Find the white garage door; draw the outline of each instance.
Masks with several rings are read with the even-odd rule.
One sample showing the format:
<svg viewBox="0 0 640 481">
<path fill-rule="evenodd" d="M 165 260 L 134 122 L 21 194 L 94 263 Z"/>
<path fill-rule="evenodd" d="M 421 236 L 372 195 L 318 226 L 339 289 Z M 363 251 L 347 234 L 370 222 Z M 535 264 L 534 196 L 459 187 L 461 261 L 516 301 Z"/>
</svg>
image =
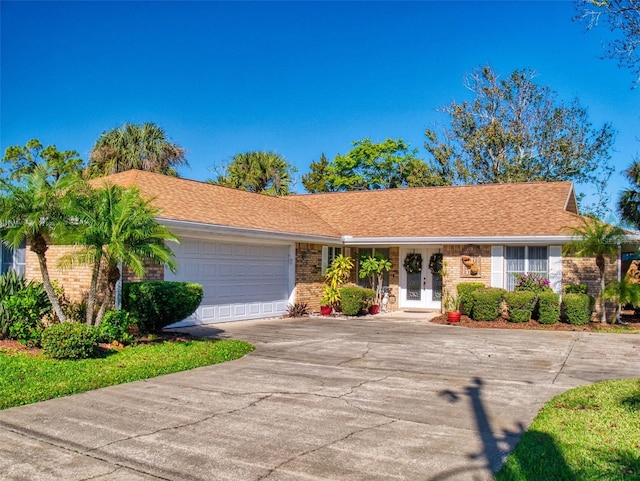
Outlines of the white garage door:
<svg viewBox="0 0 640 481">
<path fill-rule="evenodd" d="M 165 268 L 165 280 L 201 283 L 204 291 L 203 301 L 195 313 L 189 318 L 170 326 L 173 327 L 267 317 L 281 315 L 285 312 L 290 293 L 289 272 L 289 245 L 261 245 L 220 242 L 180 238 L 180 244 L 171 246 L 179 266 L 176 274 Z"/>
</svg>

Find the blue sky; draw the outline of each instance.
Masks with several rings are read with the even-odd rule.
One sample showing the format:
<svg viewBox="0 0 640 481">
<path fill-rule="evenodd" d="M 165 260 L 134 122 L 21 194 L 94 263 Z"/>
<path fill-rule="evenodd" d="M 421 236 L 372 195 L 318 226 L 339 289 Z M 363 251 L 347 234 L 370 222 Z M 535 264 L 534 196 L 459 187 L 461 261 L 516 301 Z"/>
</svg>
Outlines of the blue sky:
<svg viewBox="0 0 640 481">
<path fill-rule="evenodd" d="M 609 186 L 614 198 L 626 184 L 620 173 L 640 150 L 640 88 L 631 90 L 632 74 L 601 58 L 601 43 L 609 33 L 603 28 L 585 34 L 583 25 L 571 20 L 575 13 L 572 1 L 328 2 L 37 2 L 1 0 L 0 149 L 23 144 L 33 137 L 64 150 L 77 149 L 85 159 L 100 133 L 128 122 L 153 121 L 163 127 L 171 139 L 186 149 L 191 167 L 180 172 L 184 177 L 202 180 L 215 176 L 211 169 L 236 153 L 259 149 L 278 151 L 303 174 L 322 152 L 329 158 L 349 151 L 353 141 L 368 137 L 375 141 L 402 137 L 425 156 L 423 130 L 448 120 L 437 108 L 469 97 L 461 82 L 465 73 L 486 63 L 505 76 L 516 69 L 533 68 L 539 73 L 538 82 L 556 91 L 567 102 L 577 96 L 596 127 L 610 121 L 618 132 L 613 157 L 616 172 Z M 299 181 L 295 190 L 304 191 Z"/>
</svg>

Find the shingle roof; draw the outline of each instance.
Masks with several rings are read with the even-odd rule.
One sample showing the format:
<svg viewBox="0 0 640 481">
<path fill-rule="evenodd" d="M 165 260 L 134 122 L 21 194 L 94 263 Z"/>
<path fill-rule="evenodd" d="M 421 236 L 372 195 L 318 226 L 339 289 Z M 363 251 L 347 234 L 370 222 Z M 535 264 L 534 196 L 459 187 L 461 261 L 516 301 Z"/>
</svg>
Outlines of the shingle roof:
<svg viewBox="0 0 640 481">
<path fill-rule="evenodd" d="M 202 182 L 173 177 L 137 170 L 129 170 L 124 172 L 93 180 L 94 185 L 105 182 L 126 187 L 136 186 L 146 198 L 154 198 L 153 204 L 162 210 L 159 217 L 165 219 L 194 222 L 213 225 L 255 229 L 267 231 L 339 237 L 340 233 L 324 221 L 304 204 L 296 202 L 288 202 L 282 198 L 252 193 Z"/>
<path fill-rule="evenodd" d="M 154 198 L 154 204 L 162 210 L 161 218 L 176 220 L 277 232 L 337 237 L 348 235 L 355 237 L 450 237 L 535 236 L 568 235 L 567 226 L 580 226 L 582 218 L 577 214 L 572 182 L 500 184 L 403 189 L 296 195 L 281 198 L 251 193 L 200 182 L 135 170 L 131 170 L 92 181 L 97 184 L 100 180 L 124 186 L 137 186 L 145 196 Z"/>
</svg>

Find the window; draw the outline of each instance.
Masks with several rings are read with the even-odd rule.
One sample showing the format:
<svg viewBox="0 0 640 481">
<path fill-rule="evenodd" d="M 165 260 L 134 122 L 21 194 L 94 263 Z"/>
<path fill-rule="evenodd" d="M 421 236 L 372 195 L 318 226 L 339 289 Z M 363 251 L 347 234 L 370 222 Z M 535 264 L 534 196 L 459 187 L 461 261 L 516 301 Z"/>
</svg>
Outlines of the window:
<svg viewBox="0 0 640 481">
<path fill-rule="evenodd" d="M 535 273 L 547 278 L 549 277 L 548 266 L 548 248 L 545 246 L 507 246 L 505 253 L 505 272 L 506 274 L 505 287 L 508 291 L 514 291 L 516 281 L 514 274 L 520 274 Z"/>
<path fill-rule="evenodd" d="M 358 257 L 363 255 L 366 256 L 375 256 L 376 253 L 382 254 L 386 259 L 389 259 L 389 248 L 358 248 Z M 367 288 L 371 288 L 371 286 L 368 278 L 360 278 L 359 273 L 359 262 L 357 268 L 357 282 L 359 286 Z M 389 288 L 389 271 L 383 271 L 383 288 Z"/>
<path fill-rule="evenodd" d="M 14 270 L 23 275 L 25 271 L 26 242 L 23 242 L 19 248 L 14 250 L 4 245 L 0 245 L 0 274 L 4 274 L 10 270 Z"/>
<path fill-rule="evenodd" d="M 332 263 L 335 258 L 342 254 L 342 247 L 327 246 L 323 246 L 322 251 L 322 274 L 325 275 L 327 269 Z"/>
</svg>

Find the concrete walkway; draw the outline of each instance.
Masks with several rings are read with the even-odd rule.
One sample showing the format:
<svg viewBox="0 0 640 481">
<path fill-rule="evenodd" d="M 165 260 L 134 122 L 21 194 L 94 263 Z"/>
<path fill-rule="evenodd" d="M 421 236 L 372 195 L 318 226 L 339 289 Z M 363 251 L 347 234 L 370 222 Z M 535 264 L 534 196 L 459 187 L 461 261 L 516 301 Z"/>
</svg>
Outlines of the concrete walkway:
<svg viewBox="0 0 640 481">
<path fill-rule="evenodd" d="M 240 360 L 21 407 L 0 411 L 0 480 L 264 480 L 277 481 L 348 480 L 443 480 L 489 481 L 542 405 L 553 396 L 574 386 L 612 378 L 639 377 L 640 336 L 560 332 L 477 330 L 429 324 L 425 313 L 345 320 L 318 318 L 252 321 L 214 326 L 193 330 L 199 334 L 248 340 L 256 345 L 256 351 Z"/>
</svg>

